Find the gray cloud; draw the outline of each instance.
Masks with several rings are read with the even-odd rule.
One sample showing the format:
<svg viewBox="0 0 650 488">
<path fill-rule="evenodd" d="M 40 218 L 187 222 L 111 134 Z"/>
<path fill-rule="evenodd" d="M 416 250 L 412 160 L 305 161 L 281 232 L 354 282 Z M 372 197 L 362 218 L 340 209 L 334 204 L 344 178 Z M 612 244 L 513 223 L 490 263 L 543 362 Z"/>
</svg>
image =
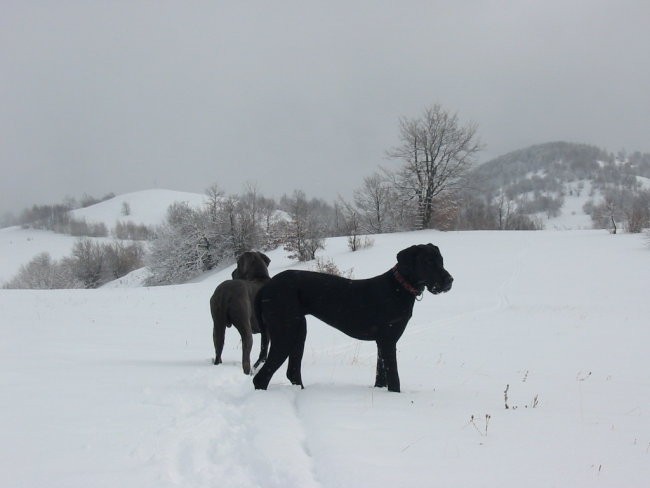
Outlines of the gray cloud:
<svg viewBox="0 0 650 488">
<path fill-rule="evenodd" d="M 383 153 L 396 142 L 398 117 L 418 115 L 424 106 L 437 102 L 458 114 L 462 121 L 476 121 L 486 147 L 482 160 L 531 144 L 560 139 L 594 144 L 612 151 L 621 149 L 650 151 L 650 4 L 644 1 L 583 1 L 339 2 L 87 2 L 79 0 L 56 2 L 4 1 L 0 23 L 0 211 L 19 209 L 28 204 L 60 201 L 65 195 L 118 193 L 155 187 L 201 192 L 214 181 L 232 192 L 240 192 L 246 182 L 256 181 L 262 192 L 275 197 L 298 188 L 329 200 L 347 194 L 380 165 L 390 166 Z"/>
</svg>

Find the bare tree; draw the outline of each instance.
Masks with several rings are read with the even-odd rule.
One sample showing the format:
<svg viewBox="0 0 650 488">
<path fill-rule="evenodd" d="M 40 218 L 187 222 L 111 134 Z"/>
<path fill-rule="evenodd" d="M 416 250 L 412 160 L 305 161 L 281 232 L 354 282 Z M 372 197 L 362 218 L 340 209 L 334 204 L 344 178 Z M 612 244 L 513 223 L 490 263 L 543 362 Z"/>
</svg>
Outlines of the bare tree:
<svg viewBox="0 0 650 488">
<path fill-rule="evenodd" d="M 283 221 L 282 214 L 277 208 L 277 204 L 274 199 L 261 197 L 259 205 L 260 217 L 261 248 L 265 250 L 271 250 L 276 248 L 282 244 L 282 225 Z"/>
<path fill-rule="evenodd" d="M 222 206 L 224 198 L 224 192 L 219 188 L 218 184 L 214 183 L 204 191 L 207 197 L 206 204 L 210 218 L 211 222 L 216 223 L 218 222 L 218 216 Z"/>
<path fill-rule="evenodd" d="M 107 280 L 117 279 L 144 265 L 144 250 L 141 244 L 135 243 L 127 244 L 117 241 L 113 243 L 102 245 L 102 250 L 104 254 L 106 269 L 108 275 Z"/>
<path fill-rule="evenodd" d="M 236 255 L 249 250 L 260 247 L 262 239 L 260 226 L 262 215 L 262 197 L 257 186 L 252 183 L 246 183 L 245 192 L 239 199 L 237 207 L 238 221 L 238 235 L 235 248 Z"/>
<path fill-rule="evenodd" d="M 513 202 L 508 198 L 502 189 L 497 196 L 498 224 L 498 229 L 503 230 L 507 229 L 509 225 L 511 215 L 513 212 Z"/>
<path fill-rule="evenodd" d="M 611 221 L 612 227 L 611 234 L 617 234 L 616 216 L 620 212 L 615 198 L 610 195 L 605 197 L 604 205 L 604 209 L 608 217 Z"/>
<path fill-rule="evenodd" d="M 376 173 L 365 178 L 362 186 L 354 191 L 353 198 L 359 217 L 360 225 L 365 232 L 375 234 L 387 232 L 393 229 L 390 220 L 390 214 L 393 192 L 390 184 L 386 178 L 380 173 Z"/>
<path fill-rule="evenodd" d="M 340 196 L 336 206 L 341 216 L 342 225 L 342 229 L 345 235 L 347 235 L 349 249 L 354 252 L 360 248 L 361 244 L 361 226 L 359 212 L 355 206 L 347 202 Z"/>
<path fill-rule="evenodd" d="M 431 225 L 436 210 L 434 206 L 435 199 L 445 193 L 449 195 L 460 188 L 462 180 L 473 161 L 473 157 L 482 147 L 477 135 L 477 124 L 473 123 L 461 126 L 456 113 L 452 114 L 438 104 L 425 109 L 421 117 L 416 119 L 402 118 L 400 122 L 400 145 L 388 151 L 389 158 L 401 160 L 404 164 L 395 174 L 396 189 L 410 200 L 416 206 L 419 223 L 418 227 L 427 228 Z"/>
<path fill-rule="evenodd" d="M 650 227 L 650 192 L 644 191 L 633 197 L 624 211 L 627 220 L 626 225 L 627 232 L 634 233 L 638 233 L 642 232 L 644 228 Z"/>
<path fill-rule="evenodd" d="M 284 249 L 290 253 L 288 257 L 302 261 L 306 261 L 315 259 L 315 255 L 318 250 L 323 248 L 324 223 L 320 222 L 315 207 L 318 202 L 309 202 L 303 191 L 295 191 L 292 198 L 286 198 L 287 211 L 291 220 L 286 225 L 287 232 L 285 238 Z"/>
<path fill-rule="evenodd" d="M 84 238 L 77 241 L 73 247 L 71 262 L 74 276 L 83 283 L 84 288 L 96 288 L 101 284 L 105 267 L 105 261 L 106 257 L 102 251 L 101 246 L 93 242 L 92 239 Z"/>
</svg>

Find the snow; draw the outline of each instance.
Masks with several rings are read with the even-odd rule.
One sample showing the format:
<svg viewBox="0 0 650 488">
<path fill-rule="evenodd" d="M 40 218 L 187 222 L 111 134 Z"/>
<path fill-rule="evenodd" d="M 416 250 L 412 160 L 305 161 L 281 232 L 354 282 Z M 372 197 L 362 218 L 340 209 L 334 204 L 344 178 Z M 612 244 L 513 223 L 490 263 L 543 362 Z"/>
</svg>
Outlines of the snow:
<svg viewBox="0 0 650 488">
<path fill-rule="evenodd" d="M 254 391 L 250 377 L 241 373 L 239 337 L 228 329 L 223 364 L 214 367 L 208 300 L 215 286 L 230 275 L 232 266 L 186 285 L 149 288 L 124 286 L 94 290 L 27 291 L 0 290 L 2 340 L 0 344 L 0 471 L 6 487 L 254 487 L 501 486 L 645 487 L 650 476 L 650 387 L 648 275 L 650 252 L 638 235 L 611 235 L 602 231 L 476 232 L 419 232 L 374 236 L 374 247 L 351 254 L 342 238 L 329 239 L 323 255 L 358 278 L 371 277 L 392 267 L 397 251 L 417 242 L 438 244 L 455 281 L 449 294 L 423 296 L 398 346 L 402 394 L 373 388 L 376 352 L 373 344 L 356 341 L 310 317 L 303 367 L 304 391 L 289 384 L 281 367 L 266 391 Z M 312 265 L 292 263 L 281 250 L 271 252 L 271 275 L 289 267 L 306 269 Z M 260 337 L 255 336 L 254 356 Z"/>
<path fill-rule="evenodd" d="M 644 190 L 650 190 L 650 178 L 640 176 L 636 176 L 636 178 L 638 182 Z"/>
<path fill-rule="evenodd" d="M 148 268 L 144 267 L 135 270 L 117 279 L 104 284 L 101 288 L 131 288 L 143 286 L 145 282 L 152 274 Z"/>
<path fill-rule="evenodd" d="M 551 230 L 567 230 L 590 229 L 594 226 L 590 216 L 584 212 L 583 207 L 589 200 L 598 199 L 598 197 L 590 196 L 592 193 L 592 185 L 590 181 L 586 180 L 580 180 L 576 182 L 568 184 L 565 189 L 564 202 L 559 216 L 548 218 L 544 213 L 542 216 L 545 228 Z"/>
</svg>

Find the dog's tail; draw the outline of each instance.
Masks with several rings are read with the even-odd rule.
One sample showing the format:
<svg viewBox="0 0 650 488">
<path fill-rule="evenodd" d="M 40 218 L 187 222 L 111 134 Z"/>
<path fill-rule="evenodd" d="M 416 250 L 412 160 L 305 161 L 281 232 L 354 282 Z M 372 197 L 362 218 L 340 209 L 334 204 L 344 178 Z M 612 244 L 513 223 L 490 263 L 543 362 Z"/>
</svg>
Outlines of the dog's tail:
<svg viewBox="0 0 650 488">
<path fill-rule="evenodd" d="M 269 332 L 263 318 L 262 307 L 262 298 L 264 287 L 262 287 L 256 294 L 254 300 L 254 313 L 260 331 L 261 341 L 260 355 L 254 367 L 257 368 L 261 363 L 266 361 L 269 345 Z"/>
</svg>

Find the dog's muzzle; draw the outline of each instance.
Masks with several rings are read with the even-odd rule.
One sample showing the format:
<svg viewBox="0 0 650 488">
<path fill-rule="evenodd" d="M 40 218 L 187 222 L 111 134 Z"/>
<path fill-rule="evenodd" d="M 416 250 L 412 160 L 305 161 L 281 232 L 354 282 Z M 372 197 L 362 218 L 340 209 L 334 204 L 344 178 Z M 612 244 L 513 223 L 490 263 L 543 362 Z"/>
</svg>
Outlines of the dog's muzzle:
<svg viewBox="0 0 650 488">
<path fill-rule="evenodd" d="M 447 273 L 447 274 L 441 282 L 436 283 L 427 286 L 428 291 L 433 294 L 437 294 L 449 291 L 452 287 L 453 277 Z"/>
</svg>

